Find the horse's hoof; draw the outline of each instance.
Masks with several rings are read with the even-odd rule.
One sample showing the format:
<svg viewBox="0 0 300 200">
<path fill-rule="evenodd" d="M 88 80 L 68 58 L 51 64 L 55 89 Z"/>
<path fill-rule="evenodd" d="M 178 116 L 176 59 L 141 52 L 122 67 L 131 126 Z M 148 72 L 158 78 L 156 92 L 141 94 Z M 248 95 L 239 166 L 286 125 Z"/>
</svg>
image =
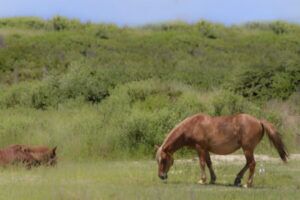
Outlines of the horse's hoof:
<svg viewBox="0 0 300 200">
<path fill-rule="evenodd" d="M 241 184 L 241 179 L 237 178 L 236 178 L 234 182 L 235 187 L 236 186 L 240 186 Z"/>
<path fill-rule="evenodd" d="M 209 184 L 215 184 L 217 179 L 217 177 L 213 177 L 212 179 L 211 177 Z"/>
<path fill-rule="evenodd" d="M 206 184 L 206 182 L 201 179 L 201 180 L 198 181 L 198 184 Z"/>
<path fill-rule="evenodd" d="M 245 184 L 241 187 L 246 188 L 250 187 L 246 184 Z"/>
</svg>

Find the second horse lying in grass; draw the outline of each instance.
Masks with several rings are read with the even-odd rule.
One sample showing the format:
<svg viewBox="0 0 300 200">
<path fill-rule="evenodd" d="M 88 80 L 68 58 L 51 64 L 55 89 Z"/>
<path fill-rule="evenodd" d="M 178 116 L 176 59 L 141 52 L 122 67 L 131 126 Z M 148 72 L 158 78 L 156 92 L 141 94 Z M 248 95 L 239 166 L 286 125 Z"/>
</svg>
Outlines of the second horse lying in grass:
<svg viewBox="0 0 300 200">
<path fill-rule="evenodd" d="M 32 146 L 15 144 L 2 149 L 0 149 L 0 165 L 5 166 L 9 165 L 10 164 L 21 164 L 25 165 L 25 167 L 29 169 L 33 166 L 38 166 L 42 165 L 51 166 L 55 165 L 57 162 L 56 147 L 52 148 L 50 148 L 43 146 Z"/>
<path fill-rule="evenodd" d="M 50 166 L 56 165 L 57 161 L 57 157 L 56 152 L 57 147 L 51 148 L 44 146 L 37 146 L 19 145 L 23 148 L 21 149 L 26 153 L 30 154 L 37 162 L 35 162 L 39 165 L 43 165 Z"/>
</svg>

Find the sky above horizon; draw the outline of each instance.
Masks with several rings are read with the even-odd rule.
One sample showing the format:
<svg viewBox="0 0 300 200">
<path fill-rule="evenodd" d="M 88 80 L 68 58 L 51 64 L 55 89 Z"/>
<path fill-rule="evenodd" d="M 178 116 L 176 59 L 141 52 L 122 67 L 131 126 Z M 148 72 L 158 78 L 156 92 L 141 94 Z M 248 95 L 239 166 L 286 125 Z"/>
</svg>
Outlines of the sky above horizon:
<svg viewBox="0 0 300 200">
<path fill-rule="evenodd" d="M 98 23 L 113 23 L 122 26 L 127 25 L 132 26 L 180 20 L 192 23 L 201 20 L 206 20 L 221 23 L 228 25 L 245 23 L 252 21 L 261 21 L 282 20 L 295 23 L 300 23 L 300 0 L 228 0 L 224 1 L 216 0 L 71 0 L 0 0 L 0 17 L 35 16 L 48 19 L 54 16 L 59 15 L 71 18 L 76 18 L 82 21 L 90 21 Z"/>
</svg>

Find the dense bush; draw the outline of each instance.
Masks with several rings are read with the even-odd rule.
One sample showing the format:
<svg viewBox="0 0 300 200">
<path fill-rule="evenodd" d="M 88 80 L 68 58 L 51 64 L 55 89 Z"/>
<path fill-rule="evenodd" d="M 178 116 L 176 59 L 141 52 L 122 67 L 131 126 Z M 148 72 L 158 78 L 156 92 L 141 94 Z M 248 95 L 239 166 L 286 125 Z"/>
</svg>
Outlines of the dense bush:
<svg viewBox="0 0 300 200">
<path fill-rule="evenodd" d="M 51 25 L 52 23 L 53 29 L 53 30 L 58 31 L 66 30 L 71 29 L 78 29 L 83 27 L 83 25 L 81 25 L 80 21 L 74 19 L 70 20 L 67 18 L 60 16 L 56 16 L 50 20 Z"/>
<path fill-rule="evenodd" d="M 275 98 L 287 99 L 292 93 L 299 89 L 300 83 L 300 65 L 290 68 L 281 67 L 277 68 L 249 69 L 237 76 L 231 83 L 229 87 L 231 90 L 247 98 L 254 99 L 261 99 L 266 100 L 270 99 Z"/>
<path fill-rule="evenodd" d="M 34 91 L 32 95 L 32 107 L 44 109 L 50 106 L 58 107 L 58 104 L 64 103 L 71 99 L 74 99 L 82 97 L 85 101 L 94 103 L 98 103 L 104 99 L 105 97 L 109 95 L 109 89 L 113 84 L 113 80 L 108 77 L 100 71 L 87 67 L 80 67 L 76 66 L 69 69 L 71 70 L 64 76 L 57 76 L 53 75 L 48 77 L 43 83 L 43 84 Z"/>
<path fill-rule="evenodd" d="M 44 79 L 47 75 L 68 73 L 74 63 L 83 63 L 103 72 L 105 76 L 120 76 L 120 83 L 131 81 L 142 80 L 155 77 L 160 79 L 179 81 L 197 88 L 210 89 L 224 85 L 229 80 L 237 76 L 242 80 L 235 82 L 239 85 L 233 87 L 233 91 L 253 99 L 270 98 L 268 93 L 262 92 L 258 95 L 254 94 L 247 86 L 243 86 L 244 82 L 254 77 L 260 79 L 254 85 L 263 88 L 264 83 L 259 82 L 270 73 L 272 77 L 271 98 L 286 98 L 295 91 L 299 84 L 299 50 L 300 41 L 298 35 L 300 31 L 299 26 L 282 22 L 260 23 L 251 23 L 244 26 L 236 26 L 228 27 L 203 21 L 191 25 L 180 22 L 134 28 L 125 27 L 121 28 L 114 25 L 104 24 L 81 23 L 77 20 L 69 19 L 60 16 L 56 16 L 48 21 L 34 18 L 15 18 L 1 19 L 0 31 L 2 43 L 0 50 L 0 82 L 10 84 L 23 81 Z M 283 92 L 273 92 L 273 90 L 281 90 L 283 86 Z M 45 28 L 37 28 L 39 23 Z M 118 84 L 118 80 L 113 82 Z"/>
<path fill-rule="evenodd" d="M 197 23 L 198 28 L 200 33 L 205 37 L 209 38 L 210 39 L 214 39 L 218 38 L 217 31 L 217 26 L 213 24 L 209 23 L 205 21 L 200 21 L 202 22 Z"/>
</svg>

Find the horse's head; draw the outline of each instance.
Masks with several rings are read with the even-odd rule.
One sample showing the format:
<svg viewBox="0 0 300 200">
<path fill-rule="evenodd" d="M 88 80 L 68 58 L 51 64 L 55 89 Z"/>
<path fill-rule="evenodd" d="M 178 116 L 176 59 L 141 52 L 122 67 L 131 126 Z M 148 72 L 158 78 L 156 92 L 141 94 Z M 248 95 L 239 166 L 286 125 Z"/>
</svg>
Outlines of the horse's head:
<svg viewBox="0 0 300 200">
<path fill-rule="evenodd" d="M 57 161 L 57 157 L 56 152 L 57 146 L 52 149 L 50 151 L 48 155 L 49 155 L 47 162 L 47 164 L 51 166 L 56 165 Z"/>
<path fill-rule="evenodd" d="M 173 164 L 174 160 L 171 154 L 167 152 L 166 152 L 161 148 L 163 147 L 160 147 L 157 149 L 156 158 L 158 165 L 158 176 L 163 180 L 167 179 L 168 177 L 168 175 L 167 174 L 170 168 Z"/>
<path fill-rule="evenodd" d="M 41 153 L 37 153 L 36 156 L 41 163 L 42 164 L 50 166 L 52 166 L 56 165 L 57 161 L 57 157 L 56 152 L 57 147 L 53 147 L 55 148 L 50 149 L 47 151 L 42 153 L 41 151 Z"/>
<path fill-rule="evenodd" d="M 34 148 L 26 147 L 24 150 L 24 152 L 28 153 L 33 156 L 35 160 L 39 162 L 39 164 L 42 164 L 48 166 L 52 166 L 56 165 L 57 161 L 57 156 L 56 151 L 57 147 L 52 148 L 44 147 L 40 147 Z"/>
</svg>

